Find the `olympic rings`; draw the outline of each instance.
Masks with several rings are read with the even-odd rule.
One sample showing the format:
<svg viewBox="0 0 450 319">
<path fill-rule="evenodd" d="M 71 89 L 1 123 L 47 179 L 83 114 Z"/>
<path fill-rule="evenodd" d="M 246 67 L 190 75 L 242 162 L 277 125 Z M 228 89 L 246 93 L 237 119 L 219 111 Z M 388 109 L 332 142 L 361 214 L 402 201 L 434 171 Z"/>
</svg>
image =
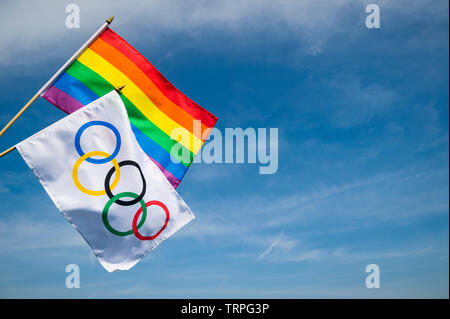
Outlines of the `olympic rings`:
<svg viewBox="0 0 450 319">
<path fill-rule="evenodd" d="M 119 236 L 127 236 L 133 234 L 140 240 L 152 240 L 159 236 L 166 227 L 170 218 L 170 214 L 168 208 L 161 202 L 154 200 L 145 203 L 143 199 L 146 193 L 147 187 L 145 178 L 139 164 L 131 160 L 125 160 L 118 163 L 115 158 L 118 154 L 121 146 L 121 139 L 118 129 L 109 123 L 102 121 L 90 121 L 80 127 L 75 136 L 75 149 L 81 157 L 75 162 L 72 172 L 72 176 L 75 186 L 82 192 L 88 195 L 97 196 L 107 195 L 109 199 L 105 205 L 102 212 L 102 221 L 107 230 L 113 234 Z M 95 125 L 104 126 L 112 130 L 116 137 L 116 147 L 112 155 L 102 151 L 95 151 L 84 153 L 80 143 L 82 133 L 89 127 Z M 81 184 L 78 177 L 78 171 L 83 160 L 95 164 L 103 164 L 108 162 L 112 162 L 113 166 L 106 175 L 104 183 L 105 190 L 96 191 L 88 189 Z M 139 203 L 141 206 L 135 214 L 132 223 L 132 229 L 127 231 L 121 231 L 117 230 L 111 226 L 108 220 L 108 213 L 110 208 L 113 203 L 123 206 L 130 206 Z M 116 195 L 111 192 L 117 185 L 120 179 L 120 166 L 130 165 L 134 166 L 138 169 L 141 176 L 143 186 L 140 195 L 132 192 L 122 192 Z M 157 233 L 151 236 L 142 236 L 138 230 L 144 225 L 147 215 L 147 206 L 156 205 L 162 208 L 166 215 L 165 223 Z M 120 200 L 124 197 L 130 197 L 134 199 L 128 201 Z M 116 172 L 113 182 L 110 184 L 111 176 Z M 101 156 L 105 159 L 94 159 L 93 156 Z M 141 214 L 143 215 L 138 225 L 138 220 Z"/>
<path fill-rule="evenodd" d="M 95 125 L 104 126 L 112 130 L 116 137 L 116 147 L 113 153 L 108 157 L 104 159 L 100 159 L 86 158 L 86 162 L 87 161 L 94 164 L 103 164 L 108 162 L 112 159 L 116 157 L 120 149 L 121 145 L 121 138 L 119 133 L 117 129 L 111 124 L 107 122 L 101 121 L 90 121 L 81 126 L 77 132 L 75 138 L 75 147 L 79 155 L 82 156 L 84 155 L 80 142 L 82 133 L 89 127 Z"/>
<path fill-rule="evenodd" d="M 93 151 L 85 154 L 79 158 L 73 166 L 72 175 L 75 186 L 82 192 L 88 195 L 95 196 L 101 196 L 106 194 L 105 190 L 98 191 L 90 190 L 84 187 L 80 182 L 78 178 L 78 170 L 81 163 L 85 160 L 92 156 L 102 156 L 106 158 L 111 157 L 108 153 L 100 151 Z M 114 165 L 113 170 L 115 169 L 116 173 L 115 179 L 111 185 L 111 189 L 115 188 L 119 182 L 120 176 L 120 167 L 117 162 L 117 160 L 113 158 L 111 161 Z"/>
<path fill-rule="evenodd" d="M 140 195 L 133 200 L 129 201 L 125 201 L 121 200 L 120 199 L 116 200 L 116 204 L 124 206 L 130 206 L 135 204 L 139 202 L 144 196 L 146 192 L 146 182 L 141 169 L 139 165 L 135 162 L 130 160 L 126 160 L 119 163 L 119 167 L 121 167 L 127 165 L 131 165 L 136 167 L 139 171 L 142 179 L 143 185 L 142 191 Z M 113 198 L 114 196 L 111 191 L 111 189 L 109 185 L 111 177 L 115 170 L 117 171 L 114 166 L 107 174 L 105 179 L 105 183 L 104 183 L 106 194 L 107 194 L 109 198 Z"/>
<path fill-rule="evenodd" d="M 146 207 L 153 205 L 156 205 L 161 207 L 164 211 L 166 215 L 165 223 L 162 227 L 155 235 L 151 236 L 144 236 L 139 233 L 138 230 L 140 228 L 138 224 L 137 226 L 137 221 L 141 213 L 144 211 L 144 214 L 146 214 L 146 210 L 147 209 L 143 210 L 143 207 L 140 207 L 136 213 L 134 217 L 132 225 L 133 231 L 136 237 L 141 240 L 152 240 L 156 238 L 166 227 L 170 218 L 170 216 L 168 208 L 162 203 L 158 201 L 152 200 L 145 204 Z"/>
<path fill-rule="evenodd" d="M 110 232 L 118 236 L 127 236 L 133 234 L 133 229 L 129 230 L 130 231 L 122 232 L 118 231 L 111 226 L 108 220 L 107 216 L 110 206 L 120 198 L 127 197 L 138 198 L 137 194 L 130 192 L 123 192 L 116 195 L 109 200 L 106 204 L 103 210 L 102 215 L 102 219 L 105 226 Z M 147 216 L 147 207 L 144 201 L 141 198 L 139 201 L 141 205 L 139 210 L 143 212 L 143 216 L 139 224 L 135 229 L 139 229 L 144 223 Z"/>
</svg>

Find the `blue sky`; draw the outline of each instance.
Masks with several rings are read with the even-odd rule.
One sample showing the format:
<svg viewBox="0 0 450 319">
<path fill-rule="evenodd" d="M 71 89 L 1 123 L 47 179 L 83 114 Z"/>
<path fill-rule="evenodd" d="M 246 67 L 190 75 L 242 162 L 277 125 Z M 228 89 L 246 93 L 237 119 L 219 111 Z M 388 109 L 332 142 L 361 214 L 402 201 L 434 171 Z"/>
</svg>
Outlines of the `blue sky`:
<svg viewBox="0 0 450 319">
<path fill-rule="evenodd" d="M 193 164 L 177 190 L 198 217 L 129 271 L 108 274 L 95 259 L 88 246 L 58 211 L 16 151 L 0 159 L 0 297 L 175 298 L 354 298 L 449 298 L 449 146 L 448 1 L 371 1 L 381 6 L 381 29 L 367 29 L 365 7 L 370 1 L 187 1 L 124 2 L 89 1 L 55 2 L 4 1 L 0 5 L 0 123 L 4 125 L 108 16 L 117 16 L 111 27 L 142 53 L 180 90 L 219 117 L 218 128 L 223 132 L 226 127 L 276 127 L 279 131 L 279 169 L 275 175 L 259 175 L 257 164 Z M 0 139 L 0 148 L 5 149 L 63 117 L 63 113 L 44 100 L 38 100 Z M 68 3 L 78 3 L 81 11 L 81 29 L 67 29 L 65 8 Z M 80 265 L 81 289 L 65 288 L 65 266 L 72 263 Z M 381 288 L 367 290 L 365 266 L 374 263 L 380 266 Z"/>
</svg>

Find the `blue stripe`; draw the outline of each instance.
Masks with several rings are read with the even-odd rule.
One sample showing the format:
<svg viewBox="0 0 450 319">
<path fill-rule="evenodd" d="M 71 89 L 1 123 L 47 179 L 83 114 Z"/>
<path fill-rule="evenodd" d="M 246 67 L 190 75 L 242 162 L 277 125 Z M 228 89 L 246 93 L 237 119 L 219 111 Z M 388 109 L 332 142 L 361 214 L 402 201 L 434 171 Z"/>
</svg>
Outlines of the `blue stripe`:
<svg viewBox="0 0 450 319">
<path fill-rule="evenodd" d="M 99 98 L 96 94 L 80 81 L 69 74 L 64 72 L 60 77 L 54 84 L 54 86 L 63 91 L 74 98 L 74 99 L 78 100 L 81 104 L 86 105 Z"/>
<path fill-rule="evenodd" d="M 133 131 L 139 144 L 145 153 L 158 163 L 173 175 L 175 176 L 180 182 L 188 168 L 182 163 L 173 162 L 169 153 L 150 138 L 143 133 L 137 128 L 132 124 L 130 123 Z"/>
</svg>

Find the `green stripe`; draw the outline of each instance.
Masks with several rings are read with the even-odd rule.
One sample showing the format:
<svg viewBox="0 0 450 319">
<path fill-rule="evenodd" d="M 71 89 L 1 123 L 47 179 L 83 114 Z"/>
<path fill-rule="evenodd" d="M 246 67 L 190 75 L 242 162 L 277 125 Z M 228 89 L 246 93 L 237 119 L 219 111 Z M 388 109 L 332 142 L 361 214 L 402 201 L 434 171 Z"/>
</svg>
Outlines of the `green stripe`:
<svg viewBox="0 0 450 319">
<path fill-rule="evenodd" d="M 173 146 L 177 143 L 183 149 L 182 154 L 189 154 L 189 157 L 188 161 L 184 160 L 182 156 L 173 152 L 172 156 L 186 166 L 189 167 L 189 166 L 193 160 L 194 154 L 189 150 L 175 140 L 171 139 L 168 135 L 150 121 L 136 108 L 134 104 L 127 99 L 123 94 L 119 94 L 126 108 L 130 122 L 140 130 L 144 134 L 153 140 L 170 154 Z"/>
<path fill-rule="evenodd" d="M 65 71 L 70 75 L 77 79 L 85 85 L 100 97 L 114 90 L 114 87 L 102 77 L 95 72 L 90 69 L 77 60 Z"/>
<path fill-rule="evenodd" d="M 141 131 L 141 132 L 154 141 L 169 153 L 170 153 L 173 146 L 179 143 L 175 140 L 171 140 L 169 136 L 142 114 L 137 107 L 122 94 L 119 94 L 125 106 L 131 123 Z M 111 84 L 98 74 L 77 60 L 76 60 L 66 72 L 77 79 L 99 96 L 102 96 L 112 91 L 114 88 Z M 193 160 L 194 154 L 189 150 L 180 144 L 180 147 L 183 148 L 183 153 L 189 152 L 189 161 L 184 160 L 179 154 L 172 154 L 176 159 L 188 167 Z"/>
</svg>

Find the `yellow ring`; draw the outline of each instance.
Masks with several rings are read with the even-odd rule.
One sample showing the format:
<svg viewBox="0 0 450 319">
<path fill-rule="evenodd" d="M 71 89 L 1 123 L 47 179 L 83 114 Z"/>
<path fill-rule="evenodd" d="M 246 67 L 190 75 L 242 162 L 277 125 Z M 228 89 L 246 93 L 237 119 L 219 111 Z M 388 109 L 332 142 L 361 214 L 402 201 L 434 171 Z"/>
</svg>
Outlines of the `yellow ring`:
<svg viewBox="0 0 450 319">
<path fill-rule="evenodd" d="M 76 162 L 73 167 L 72 175 L 75 186 L 82 192 L 89 195 L 95 196 L 99 196 L 106 195 L 106 190 L 97 191 L 88 189 L 83 186 L 80 182 L 78 178 L 78 170 L 81 163 L 89 157 L 94 156 L 102 156 L 106 158 L 110 156 L 108 153 L 100 151 L 93 151 L 85 154 L 79 158 Z M 116 187 L 119 181 L 120 177 L 120 168 L 116 159 L 111 160 L 115 168 L 116 173 L 115 178 L 110 186 L 111 190 Z"/>
</svg>

